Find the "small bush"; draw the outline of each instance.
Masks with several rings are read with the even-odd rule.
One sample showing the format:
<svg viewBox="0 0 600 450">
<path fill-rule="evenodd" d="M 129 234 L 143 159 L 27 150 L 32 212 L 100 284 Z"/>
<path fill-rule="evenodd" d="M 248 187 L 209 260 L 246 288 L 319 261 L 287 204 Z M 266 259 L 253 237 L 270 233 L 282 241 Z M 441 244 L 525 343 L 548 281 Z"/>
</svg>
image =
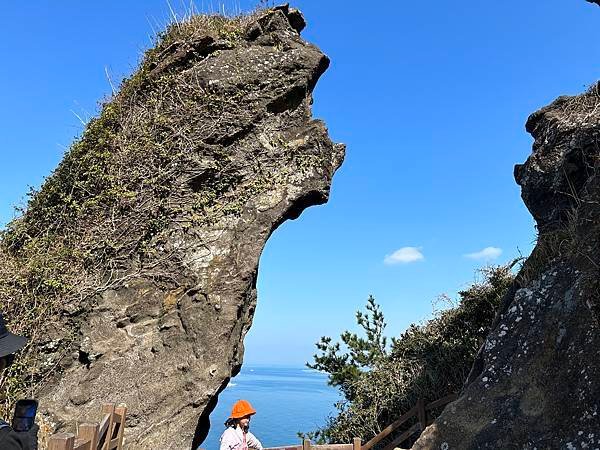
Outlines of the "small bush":
<svg viewBox="0 0 600 450">
<path fill-rule="evenodd" d="M 442 311 L 423 325 L 412 325 L 400 337 L 392 339 L 390 347 L 386 347 L 383 332 L 385 325 L 383 315 L 371 297 L 367 305 L 367 314 L 357 313 L 358 324 L 365 330 L 366 338 L 362 338 L 347 332 L 342 335 L 342 343 L 331 343 L 331 338 L 325 337 L 316 345 L 320 352 L 309 366 L 329 373 L 329 383 L 340 388 L 346 398 L 337 404 L 338 415 L 329 419 L 326 426 L 305 435 L 320 442 L 338 443 L 351 442 L 353 437 L 358 436 L 365 442 L 407 411 L 421 398 L 428 402 L 461 390 L 478 351 L 488 333 L 501 300 L 514 278 L 509 265 L 482 269 L 483 280 L 460 292 L 458 302 L 455 307 Z"/>
</svg>

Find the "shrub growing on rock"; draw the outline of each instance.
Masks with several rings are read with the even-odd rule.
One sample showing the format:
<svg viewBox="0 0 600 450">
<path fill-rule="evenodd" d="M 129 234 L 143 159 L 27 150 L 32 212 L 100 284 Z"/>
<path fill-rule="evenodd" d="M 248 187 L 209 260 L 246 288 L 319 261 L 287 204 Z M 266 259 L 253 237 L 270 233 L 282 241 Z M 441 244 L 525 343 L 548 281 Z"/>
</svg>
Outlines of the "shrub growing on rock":
<svg viewBox="0 0 600 450">
<path fill-rule="evenodd" d="M 476 355 L 489 330 L 501 300 L 514 278 L 510 265 L 484 268 L 480 271 L 483 277 L 467 289 L 460 292 L 456 306 L 442 311 L 423 324 L 413 324 L 397 338 L 391 338 L 391 345 L 387 346 L 383 333 L 385 326 L 384 315 L 371 296 L 366 307 L 367 313 L 356 312 L 357 322 L 365 332 L 365 338 L 346 331 L 341 336 L 342 343 L 333 343 L 331 338 L 323 337 L 317 346 L 320 353 L 314 356 L 314 363 L 307 366 L 326 372 L 329 376 L 329 384 L 339 387 L 345 399 L 336 404 L 338 415 L 329 419 L 325 426 L 306 435 L 318 441 L 336 443 L 351 442 L 353 437 L 360 436 L 364 443 L 415 405 L 418 397 L 430 402 L 451 393 L 460 391 L 468 375 Z M 407 423 L 406 429 L 413 424 Z"/>
</svg>

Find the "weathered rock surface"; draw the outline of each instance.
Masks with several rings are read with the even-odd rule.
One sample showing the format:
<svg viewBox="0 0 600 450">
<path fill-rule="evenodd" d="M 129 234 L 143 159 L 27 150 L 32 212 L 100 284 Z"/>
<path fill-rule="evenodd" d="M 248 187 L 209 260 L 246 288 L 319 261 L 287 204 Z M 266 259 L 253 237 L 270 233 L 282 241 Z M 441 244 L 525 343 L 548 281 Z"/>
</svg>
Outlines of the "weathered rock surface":
<svg viewBox="0 0 600 450">
<path fill-rule="evenodd" d="M 535 139 L 532 153 L 525 164 L 516 166 L 515 177 L 522 190 L 522 197 L 535 219 L 540 233 L 537 245 L 520 272 L 517 282 L 508 293 L 493 329 L 481 349 L 463 392 L 420 437 L 412 449 L 593 449 L 600 448 L 600 335 L 598 307 L 600 303 L 600 180 L 598 176 L 600 165 L 600 92 L 598 84 L 582 95 L 561 98 L 532 115 L 527 122 L 527 129 Z"/>
<path fill-rule="evenodd" d="M 298 36 L 305 23 L 299 11 L 283 6 L 241 20 L 195 18 L 171 27 L 157 48 L 148 53 L 141 67 L 103 111 L 34 200 L 24 218 L 13 225 L 5 242 L 8 256 L 23 264 L 42 216 L 50 222 L 48 202 L 64 202 L 64 209 L 78 203 L 59 226 L 43 225 L 54 241 L 68 242 L 70 265 L 80 264 L 87 274 L 80 286 L 64 288 L 56 281 L 54 289 L 63 289 L 66 300 L 53 312 L 36 342 L 44 355 L 44 366 L 59 368 L 40 372 L 46 377 L 39 398 L 46 420 L 58 428 L 71 427 L 77 419 L 97 418 L 101 402 L 126 402 L 130 415 L 126 438 L 128 449 L 188 449 L 202 441 L 208 430 L 208 415 L 215 406 L 218 394 L 241 368 L 244 336 L 249 329 L 257 302 L 256 281 L 260 254 L 270 234 L 285 220 L 296 218 L 306 207 L 327 202 L 331 179 L 344 158 L 344 145 L 331 143 L 323 123 L 311 118 L 312 89 L 329 64 L 328 58 Z"/>
</svg>

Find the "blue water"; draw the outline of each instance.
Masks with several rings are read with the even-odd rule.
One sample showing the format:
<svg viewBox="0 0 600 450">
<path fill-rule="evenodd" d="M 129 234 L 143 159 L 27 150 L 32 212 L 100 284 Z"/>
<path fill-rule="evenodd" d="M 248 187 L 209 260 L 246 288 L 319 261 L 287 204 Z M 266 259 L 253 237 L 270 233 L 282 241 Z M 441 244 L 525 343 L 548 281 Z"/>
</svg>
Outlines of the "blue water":
<svg viewBox="0 0 600 450">
<path fill-rule="evenodd" d="M 220 436 L 224 429 L 223 423 L 229 415 L 232 405 L 239 399 L 247 399 L 258 412 L 251 420 L 250 430 L 262 443 L 266 447 L 280 446 L 301 443 L 296 433 L 311 431 L 325 424 L 326 418 L 335 412 L 334 403 L 340 399 L 339 391 L 328 386 L 326 375 L 306 368 L 281 368 L 244 366 L 240 374 L 232 380 L 229 385 L 220 395 L 218 405 L 211 415 L 211 430 L 202 447 L 208 450 L 218 450 Z"/>
</svg>

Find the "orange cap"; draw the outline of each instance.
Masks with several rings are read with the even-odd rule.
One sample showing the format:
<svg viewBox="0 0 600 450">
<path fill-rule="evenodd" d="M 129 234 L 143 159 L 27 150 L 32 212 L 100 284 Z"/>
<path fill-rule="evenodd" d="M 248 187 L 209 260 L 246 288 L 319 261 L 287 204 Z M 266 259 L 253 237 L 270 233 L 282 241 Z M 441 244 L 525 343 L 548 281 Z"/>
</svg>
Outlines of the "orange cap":
<svg viewBox="0 0 600 450">
<path fill-rule="evenodd" d="M 252 415 L 256 413 L 256 411 L 248 401 L 244 400 L 238 400 L 233 406 L 230 418 L 234 419 L 238 419 L 247 416 Z"/>
</svg>

